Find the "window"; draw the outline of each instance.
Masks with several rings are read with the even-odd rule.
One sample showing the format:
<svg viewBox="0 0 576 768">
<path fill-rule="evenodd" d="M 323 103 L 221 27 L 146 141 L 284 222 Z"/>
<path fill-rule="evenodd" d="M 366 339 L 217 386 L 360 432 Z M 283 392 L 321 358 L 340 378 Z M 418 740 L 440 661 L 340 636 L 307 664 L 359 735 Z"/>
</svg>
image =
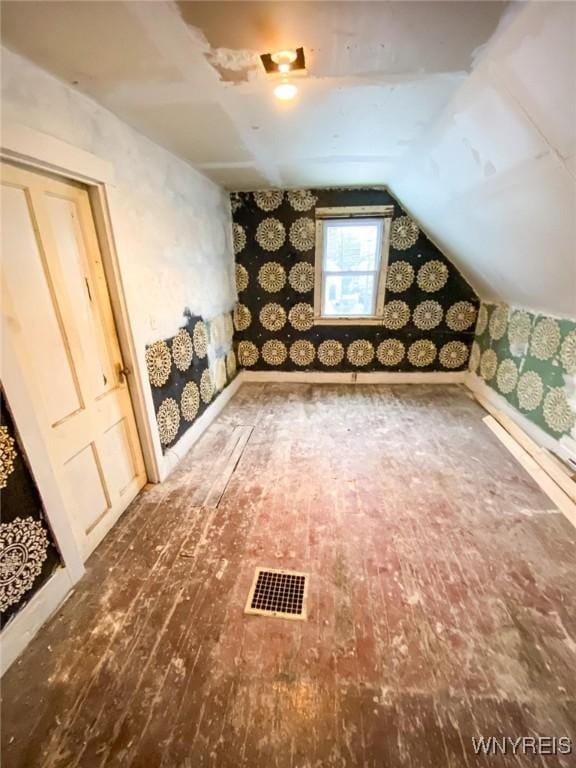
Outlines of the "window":
<svg viewBox="0 0 576 768">
<path fill-rule="evenodd" d="M 322 324 L 349 322 L 355 324 L 380 323 L 383 310 L 386 267 L 388 258 L 388 246 L 391 212 L 387 207 L 366 207 L 362 208 L 317 209 L 316 279 L 315 296 L 315 323 Z"/>
</svg>

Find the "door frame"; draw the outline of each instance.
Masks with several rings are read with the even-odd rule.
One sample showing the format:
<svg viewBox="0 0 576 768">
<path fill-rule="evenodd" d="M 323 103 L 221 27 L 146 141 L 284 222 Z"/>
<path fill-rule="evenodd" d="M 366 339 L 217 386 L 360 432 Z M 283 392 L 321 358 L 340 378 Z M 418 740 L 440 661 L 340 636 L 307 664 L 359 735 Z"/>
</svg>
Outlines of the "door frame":
<svg viewBox="0 0 576 768">
<path fill-rule="evenodd" d="M 112 223 L 113 215 L 109 190 L 115 186 L 115 170 L 111 162 L 61 140 L 16 123 L 9 123 L 2 128 L 0 151 L 0 159 L 10 162 L 15 162 L 31 170 L 42 171 L 81 183 L 87 188 L 92 210 L 111 302 L 113 315 L 123 360 L 128 370 L 127 381 L 136 423 L 148 481 L 155 484 L 162 480 L 162 453 L 158 437 L 151 427 L 155 422 L 155 414 L 152 400 L 141 376 L 135 341 L 129 316 Z"/>
<path fill-rule="evenodd" d="M 88 191 L 122 357 L 128 371 L 127 380 L 148 482 L 160 482 L 162 453 L 158 438 L 150 428 L 155 422 L 154 407 L 139 366 L 135 342 L 129 316 L 113 230 L 109 190 L 114 187 L 114 167 L 111 162 L 56 138 L 16 123 L 8 123 L 2 126 L 0 157 L 3 161 L 17 163 L 29 170 L 41 171 L 82 183 Z M 10 408 L 44 506 L 47 518 L 62 558 L 63 563 L 1 632 L 0 674 L 4 673 L 66 597 L 85 572 L 83 555 L 66 512 L 61 490 L 51 464 L 48 448 L 34 408 L 34 399 L 20 359 L 21 353 L 14 343 L 4 327 L 1 363 L 1 378 Z"/>
</svg>

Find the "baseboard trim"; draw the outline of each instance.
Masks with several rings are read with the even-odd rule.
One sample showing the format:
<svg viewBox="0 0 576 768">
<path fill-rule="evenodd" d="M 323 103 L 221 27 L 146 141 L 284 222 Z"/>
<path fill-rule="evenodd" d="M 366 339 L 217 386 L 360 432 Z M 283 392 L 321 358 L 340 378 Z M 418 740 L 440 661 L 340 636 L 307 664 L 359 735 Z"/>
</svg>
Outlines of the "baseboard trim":
<svg viewBox="0 0 576 768">
<path fill-rule="evenodd" d="M 486 384 L 478 375 L 468 372 L 464 382 L 467 387 L 486 410 L 497 417 L 494 410 L 506 417 L 520 430 L 539 446 L 554 454 L 569 466 L 569 460 L 576 460 L 576 441 L 569 437 L 564 437 L 559 440 L 552 437 L 518 411 L 502 396 Z"/>
<path fill-rule="evenodd" d="M 193 424 L 174 446 L 167 450 L 163 457 L 159 482 L 163 482 L 175 468 L 201 436 L 234 396 L 244 381 L 243 371 L 241 371 L 207 408 L 204 412 Z"/>
<path fill-rule="evenodd" d="M 74 582 L 66 568 L 59 568 L 10 622 L 5 627 L 0 635 L 0 675 L 3 675 L 19 656 L 41 628 L 56 611 L 71 592 Z"/>
<path fill-rule="evenodd" d="M 564 515 L 569 522 L 576 528 L 576 505 L 541 463 L 537 461 L 509 431 L 492 415 L 488 415 L 482 418 L 487 427 L 492 431 L 532 478 L 560 512 Z"/>
<path fill-rule="evenodd" d="M 335 383 L 378 384 L 419 384 L 423 383 L 436 384 L 461 384 L 465 382 L 467 371 L 451 372 L 329 372 L 303 371 L 255 371 L 245 369 L 242 374 L 244 383 L 251 382 L 292 383 L 308 383 L 331 384 Z"/>
</svg>

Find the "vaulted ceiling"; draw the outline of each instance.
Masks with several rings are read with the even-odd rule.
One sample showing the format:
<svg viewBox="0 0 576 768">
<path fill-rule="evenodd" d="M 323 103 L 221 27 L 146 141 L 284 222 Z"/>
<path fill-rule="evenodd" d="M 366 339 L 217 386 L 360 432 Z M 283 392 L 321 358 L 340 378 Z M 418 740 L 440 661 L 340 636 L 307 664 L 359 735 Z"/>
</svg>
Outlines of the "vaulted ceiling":
<svg viewBox="0 0 576 768">
<path fill-rule="evenodd" d="M 2 35 L 5 44 L 105 106 L 146 135 L 181 156 L 218 183 L 232 189 L 315 186 L 388 185 L 460 267 L 484 298 L 500 299 L 552 313 L 576 316 L 576 165 L 575 141 L 576 3 L 425 2 L 237 2 L 3 2 Z M 258 54 L 300 44 L 305 49 L 309 73 L 298 81 L 300 95 L 288 105 L 276 101 Z"/>
</svg>

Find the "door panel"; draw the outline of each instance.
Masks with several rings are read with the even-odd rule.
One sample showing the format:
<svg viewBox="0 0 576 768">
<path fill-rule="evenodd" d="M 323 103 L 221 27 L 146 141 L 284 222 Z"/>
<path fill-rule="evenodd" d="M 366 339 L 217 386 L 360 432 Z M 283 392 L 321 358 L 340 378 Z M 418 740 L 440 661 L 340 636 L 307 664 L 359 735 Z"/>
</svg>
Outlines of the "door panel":
<svg viewBox="0 0 576 768">
<path fill-rule="evenodd" d="M 2 236 L 2 264 L 3 282 L 7 288 L 16 289 L 17 319 L 29 346 L 33 348 L 31 363 L 38 387 L 50 424 L 55 424 L 83 407 L 72 361 L 69 356 L 57 308 L 53 301 L 50 287 L 45 275 L 43 261 L 35 236 L 33 222 L 24 190 L 2 185 L 1 207 L 3 219 Z M 18 295 L 18 286 L 26 286 L 25 295 Z"/>
<path fill-rule="evenodd" d="M 86 557 L 144 484 L 145 472 L 128 388 L 120 374 L 123 364 L 87 191 L 78 184 L 3 164 L 2 169 L 3 226 L 2 231 L 2 281 L 10 316 L 9 326 L 25 355 L 27 375 L 37 391 L 38 410 L 75 533 Z"/>
</svg>

